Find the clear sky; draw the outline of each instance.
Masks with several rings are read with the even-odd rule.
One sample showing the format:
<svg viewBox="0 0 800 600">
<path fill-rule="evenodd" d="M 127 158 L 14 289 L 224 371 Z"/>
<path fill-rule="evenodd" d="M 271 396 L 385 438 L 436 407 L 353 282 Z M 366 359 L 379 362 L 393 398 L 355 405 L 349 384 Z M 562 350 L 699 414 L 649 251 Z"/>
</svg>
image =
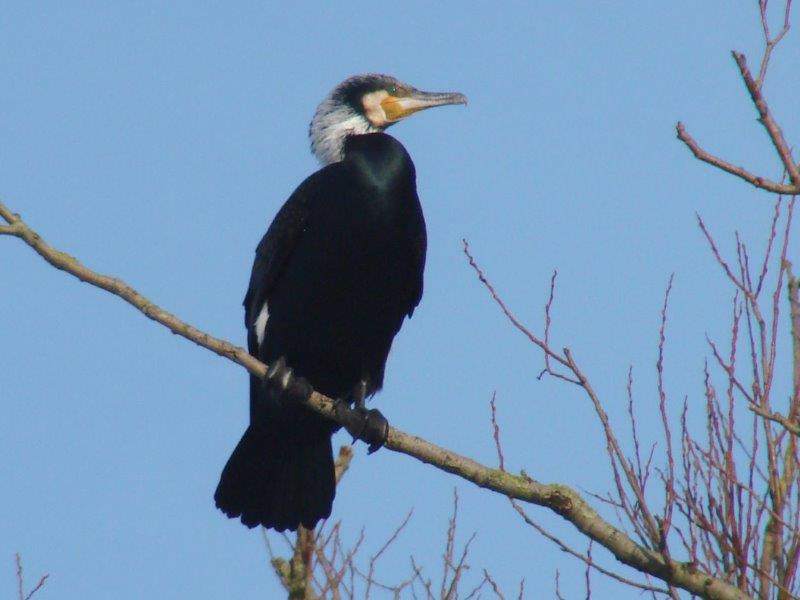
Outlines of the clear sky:
<svg viewBox="0 0 800 600">
<path fill-rule="evenodd" d="M 422 89 L 462 91 L 471 104 L 428 111 L 391 130 L 415 159 L 429 236 L 425 297 L 393 345 L 384 391 L 374 400 L 393 425 L 494 465 L 488 402 L 495 389 L 510 468 L 600 493 L 611 487 L 600 431 L 584 398 L 554 381 L 536 381 L 542 358 L 502 317 L 462 258 L 460 240 L 465 236 L 505 300 L 527 322 L 539 329 L 550 273 L 559 268 L 554 330 L 557 344 L 571 346 L 622 428 L 627 366 L 633 364 L 644 437 L 658 438 L 653 381 L 660 304 L 670 272 L 676 274 L 666 359 L 667 385 L 674 411 L 685 394 L 700 415 L 705 334 L 725 340 L 731 292 L 707 250 L 693 216 L 699 211 L 729 252 L 734 228 L 757 247 L 763 241 L 772 209 L 769 196 L 695 161 L 673 135 L 678 118 L 710 149 L 770 177 L 781 173 L 728 52 L 735 48 L 760 57 L 761 41 L 755 2 L 408 2 L 392 3 L 5 2 L 0 23 L 0 197 L 52 243 L 99 270 L 122 277 L 162 306 L 214 334 L 244 344 L 241 304 L 256 244 L 278 208 L 300 181 L 318 167 L 308 150 L 307 125 L 319 100 L 341 79 L 358 72 L 385 71 Z M 42 598 L 270 598 L 280 594 L 259 534 L 225 518 L 212 504 L 219 473 L 248 419 L 245 370 L 166 332 L 120 301 L 52 269 L 17 240 L 0 237 L 0 595 L 14 593 L 13 552 L 22 552 L 29 579 L 44 571 L 52 574 Z M 551 597 L 557 567 L 566 597 L 582 597 L 583 568 L 524 525 L 504 499 L 389 450 L 367 457 L 361 444 L 333 508 L 352 540 L 363 527 L 373 552 L 413 506 L 414 518 L 384 562 L 384 575 L 397 581 L 407 572 L 411 553 L 437 578 L 453 486 L 461 493 L 461 538 L 476 530 L 470 578 L 486 567 L 510 594 L 524 576 L 531 598 Z M 766 92 L 789 140 L 800 140 L 798 35 L 793 30 L 774 58 Z M 541 508 L 530 513 L 581 550 L 586 545 L 570 526 Z M 595 576 L 596 597 L 639 597 Z M 596 549 L 595 558 L 614 567 L 609 555 Z"/>
</svg>

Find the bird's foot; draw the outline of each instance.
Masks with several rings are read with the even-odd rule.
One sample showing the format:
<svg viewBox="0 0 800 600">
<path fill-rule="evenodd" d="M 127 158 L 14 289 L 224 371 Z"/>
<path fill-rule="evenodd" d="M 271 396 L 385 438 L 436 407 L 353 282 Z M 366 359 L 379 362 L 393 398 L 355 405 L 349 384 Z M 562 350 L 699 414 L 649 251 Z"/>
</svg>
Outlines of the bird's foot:
<svg viewBox="0 0 800 600">
<path fill-rule="evenodd" d="M 282 356 L 271 363 L 264 377 L 264 381 L 277 401 L 289 400 L 294 401 L 303 401 L 309 398 L 314 389 L 305 378 L 295 375 L 291 367 L 287 365 L 285 358 Z"/>
<path fill-rule="evenodd" d="M 338 400 L 335 405 L 337 419 L 353 437 L 353 441 L 360 439 L 368 444 L 368 454 L 372 454 L 384 445 L 388 437 L 389 425 L 385 417 L 376 409 L 368 409 L 363 406 L 350 407 L 346 401 Z"/>
</svg>

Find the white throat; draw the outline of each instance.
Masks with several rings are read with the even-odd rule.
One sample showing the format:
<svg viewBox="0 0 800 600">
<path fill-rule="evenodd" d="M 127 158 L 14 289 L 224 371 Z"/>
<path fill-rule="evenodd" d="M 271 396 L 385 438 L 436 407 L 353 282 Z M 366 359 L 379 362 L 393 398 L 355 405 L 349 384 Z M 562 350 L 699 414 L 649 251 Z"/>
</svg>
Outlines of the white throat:
<svg viewBox="0 0 800 600">
<path fill-rule="evenodd" d="M 354 111 L 351 107 L 336 102 L 330 95 L 319 106 L 310 124 L 309 133 L 312 152 L 323 166 L 340 161 L 344 158 L 344 145 L 347 135 L 358 135 L 382 131 L 381 127 L 374 126 L 365 116 Z"/>
</svg>

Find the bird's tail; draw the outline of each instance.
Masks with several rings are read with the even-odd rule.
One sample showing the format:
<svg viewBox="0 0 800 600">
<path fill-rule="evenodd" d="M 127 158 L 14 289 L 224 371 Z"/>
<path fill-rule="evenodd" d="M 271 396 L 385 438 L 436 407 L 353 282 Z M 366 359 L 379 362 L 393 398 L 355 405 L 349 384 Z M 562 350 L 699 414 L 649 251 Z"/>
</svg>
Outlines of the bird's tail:
<svg viewBox="0 0 800 600">
<path fill-rule="evenodd" d="M 299 524 L 312 529 L 318 521 L 330 515 L 335 492 L 335 479 L 330 428 L 315 415 L 305 415 L 299 419 L 270 419 L 267 423 L 250 424 L 224 468 L 215 495 L 216 506 L 230 517 L 240 517 L 243 524 L 251 528 L 260 525 L 280 531 L 297 529 Z"/>
</svg>

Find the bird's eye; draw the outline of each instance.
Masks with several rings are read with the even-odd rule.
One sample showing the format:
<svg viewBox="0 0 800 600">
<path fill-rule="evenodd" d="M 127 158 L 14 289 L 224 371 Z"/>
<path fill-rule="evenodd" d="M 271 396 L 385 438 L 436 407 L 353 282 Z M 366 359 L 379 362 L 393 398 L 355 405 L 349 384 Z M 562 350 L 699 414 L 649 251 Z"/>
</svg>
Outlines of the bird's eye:
<svg viewBox="0 0 800 600">
<path fill-rule="evenodd" d="M 389 88 L 389 92 L 393 95 L 395 95 L 397 92 L 397 86 L 395 85 L 393 85 Z"/>
</svg>

